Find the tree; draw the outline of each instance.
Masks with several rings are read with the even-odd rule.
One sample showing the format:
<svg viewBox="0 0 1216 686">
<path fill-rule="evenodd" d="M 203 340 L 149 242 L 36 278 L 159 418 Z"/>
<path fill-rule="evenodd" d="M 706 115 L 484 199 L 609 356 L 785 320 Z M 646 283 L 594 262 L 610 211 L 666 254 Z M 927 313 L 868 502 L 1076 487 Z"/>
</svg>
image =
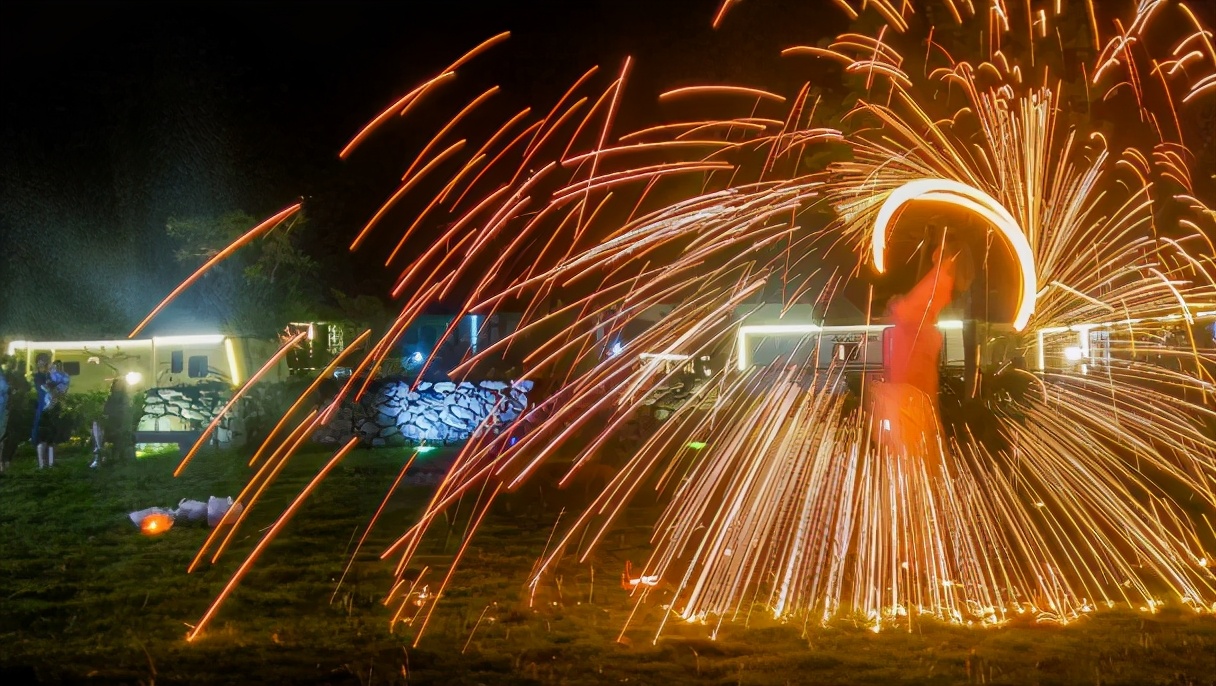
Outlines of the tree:
<svg viewBox="0 0 1216 686">
<path fill-rule="evenodd" d="M 193 309 L 195 317 L 211 320 L 225 329 L 244 334 L 262 336 L 272 335 L 292 320 L 313 319 L 320 293 L 315 291 L 317 264 L 299 246 L 301 237 L 309 226 L 303 214 L 297 214 L 294 218 L 238 250 L 235 254 L 211 268 L 185 297 L 184 305 Z M 166 227 L 168 235 L 178 243 L 174 258 L 179 264 L 194 269 L 218 253 L 258 223 L 254 217 L 238 210 L 219 217 L 170 218 Z"/>
<path fill-rule="evenodd" d="M 365 294 L 349 295 L 337 289 L 330 289 L 333 306 L 319 310 L 324 319 L 343 323 L 354 329 L 371 329 L 375 335 L 381 335 L 387 331 L 394 319 L 399 313 L 389 308 L 381 298 Z"/>
</svg>

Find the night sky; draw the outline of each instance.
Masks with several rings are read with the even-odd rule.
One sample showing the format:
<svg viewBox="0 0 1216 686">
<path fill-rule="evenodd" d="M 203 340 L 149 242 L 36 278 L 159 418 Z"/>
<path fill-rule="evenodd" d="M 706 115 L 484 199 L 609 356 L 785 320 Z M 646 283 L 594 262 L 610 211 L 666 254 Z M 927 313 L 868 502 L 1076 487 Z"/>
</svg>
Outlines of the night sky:
<svg viewBox="0 0 1216 686">
<path fill-rule="evenodd" d="M 77 329 L 114 335 L 141 317 L 183 274 L 163 233 L 167 218 L 222 214 L 236 209 L 264 217 L 302 197 L 320 236 L 308 247 L 331 260 L 334 285 L 350 292 L 381 292 L 386 282 L 380 271 L 341 256 L 352 234 L 393 190 L 415 147 L 409 146 L 411 127 L 435 131 L 425 112 L 374 139 L 346 163 L 336 157 L 345 142 L 384 106 L 487 37 L 509 29 L 513 38 L 461 71 L 462 96 L 496 83 L 504 89 L 491 105 L 498 112 L 513 112 L 528 104 L 546 109 L 575 78 L 596 63 L 606 79 L 629 54 L 637 60 L 617 130 L 657 121 L 656 94 L 681 85 L 712 82 L 743 83 L 789 93 L 808 77 L 805 64 L 796 68 L 778 55 L 781 48 L 835 34 L 844 27 L 842 13 L 829 2 L 750 1 L 733 10 L 721 31 L 709 26 L 718 0 L 630 0 L 559 2 L 448 2 L 357 3 L 6 3 L 0 14 L 0 71 L 4 96 L 0 103 L 0 234 L 3 240 L 0 256 L 0 333 L 34 335 Z"/>
<path fill-rule="evenodd" d="M 744 81 L 779 88 L 798 79 L 780 68 L 779 47 L 823 35 L 841 26 L 839 12 L 810 2 L 791 9 L 758 2 L 724 33 L 709 27 L 717 2 L 453 2 L 436 3 L 106 3 L 5 5 L 1 25 L 3 97 L 0 113 L 0 221 L 4 243 L 0 286 L 8 296 L 0 309 L 0 331 L 34 334 L 64 328 L 42 318 L 73 318 L 92 311 L 100 328 L 124 327 L 147 311 L 182 275 L 162 230 L 168 218 L 242 211 L 264 217 L 302 197 L 328 244 L 308 246 L 325 254 L 339 253 L 352 234 L 391 192 L 410 155 L 408 127 L 373 140 L 346 163 L 336 155 L 348 139 L 385 105 L 487 37 L 509 29 L 513 38 L 460 74 L 469 87 L 503 86 L 493 105 L 502 113 L 529 104 L 547 108 L 577 76 L 594 64 L 614 73 L 628 54 L 638 60 L 621 126 L 652 120 L 656 94 L 687 82 Z M 375 292 L 384 285 L 376 272 L 353 265 L 335 277 L 345 290 Z"/>
</svg>

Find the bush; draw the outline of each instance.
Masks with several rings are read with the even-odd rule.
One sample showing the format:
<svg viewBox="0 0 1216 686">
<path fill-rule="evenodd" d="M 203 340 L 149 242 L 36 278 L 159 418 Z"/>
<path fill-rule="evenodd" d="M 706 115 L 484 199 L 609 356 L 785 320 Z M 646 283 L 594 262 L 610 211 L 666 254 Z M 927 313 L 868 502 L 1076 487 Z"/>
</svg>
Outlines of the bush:
<svg viewBox="0 0 1216 686">
<path fill-rule="evenodd" d="M 291 406 L 312 381 L 306 377 L 292 377 L 284 381 L 258 384 L 248 391 L 242 400 L 238 412 L 244 424 L 246 434 L 245 439 L 251 443 L 260 443 L 275 424 L 289 410 Z M 321 393 L 315 393 L 314 397 L 302 403 L 301 410 L 306 411 L 321 404 L 324 400 Z"/>
<path fill-rule="evenodd" d="M 10 388 L 7 433 L 3 447 L 3 457 L 5 461 L 11 460 L 19 445 L 29 441 L 37 398 L 35 391 L 24 374 L 22 364 L 5 364 L 5 376 Z M 109 391 L 99 390 L 82 393 L 70 393 L 61 399 L 61 418 L 64 423 L 71 442 L 88 444 L 91 440 L 92 422 L 102 418 L 104 405 Z M 143 394 L 134 394 L 132 414 L 136 421 L 142 414 Z"/>
<path fill-rule="evenodd" d="M 60 401 L 60 418 L 66 427 L 65 432 L 68 436 L 68 442 L 77 444 L 90 445 L 92 440 L 92 425 L 94 421 L 102 421 L 106 401 L 109 396 L 109 391 L 98 390 L 65 395 Z M 34 392 L 26 392 L 26 398 L 21 405 L 25 410 L 24 423 L 20 425 L 27 428 L 32 426 L 34 405 L 36 401 Z M 141 394 L 133 399 L 130 417 L 137 418 L 141 416 L 144 399 Z M 19 436 L 19 441 L 28 438 L 23 431 Z M 129 430 L 134 431 L 134 422 Z"/>
<path fill-rule="evenodd" d="M 7 424 L 6 435 L 2 448 L 4 461 L 10 461 L 19 444 L 28 439 L 33 417 L 34 400 L 30 384 L 23 372 L 24 365 L 18 362 L 15 358 L 5 357 L 3 366 L 10 393 L 7 405 L 9 415 Z"/>
<path fill-rule="evenodd" d="M 108 396 L 108 391 L 98 390 L 79 393 L 69 393 L 60 400 L 60 416 L 66 427 L 66 432 L 70 435 L 69 442 L 88 443 L 91 439 L 92 422 L 101 420 L 105 402 Z"/>
</svg>

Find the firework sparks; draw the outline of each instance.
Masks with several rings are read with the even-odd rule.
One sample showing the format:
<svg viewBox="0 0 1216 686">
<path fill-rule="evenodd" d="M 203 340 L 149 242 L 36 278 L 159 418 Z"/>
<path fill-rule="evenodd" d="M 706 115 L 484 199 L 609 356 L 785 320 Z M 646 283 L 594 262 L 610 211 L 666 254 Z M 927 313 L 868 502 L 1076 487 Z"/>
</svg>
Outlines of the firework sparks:
<svg viewBox="0 0 1216 686">
<path fill-rule="evenodd" d="M 283 210 L 251 229 L 232 243 L 206 261 L 203 265 L 177 287 L 148 314 L 131 332 L 127 338 L 134 338 L 166 307 L 178 296 L 204 275 L 208 270 L 229 257 L 241 248 L 268 231 L 273 229 L 296 213 L 303 207 L 299 204 L 295 204 Z"/>
<path fill-rule="evenodd" d="M 531 346 L 525 376 L 554 380 L 559 390 L 532 408 L 533 431 L 496 433 L 496 414 L 464 446 L 418 521 L 383 553 L 398 558 L 395 621 L 415 606 L 420 636 L 453 573 L 455 560 L 434 589 L 404 575 L 432 524 L 463 497 L 476 495 L 475 520 L 460 548 L 459 561 L 494 499 L 560 452 L 572 458 L 567 480 L 647 406 L 647 397 L 680 376 L 667 361 L 717 355 L 726 361 L 627 458 L 600 494 L 548 546 L 530 579 L 533 589 L 579 539 L 584 560 L 637 493 L 656 488 L 667 496 L 647 560 L 632 585 L 639 607 L 659 587 L 672 594 L 670 619 L 719 623 L 748 615 L 757 600 L 778 620 L 824 621 L 847 612 L 876 629 L 921 615 L 988 626 L 1025 613 L 1062 622 L 1116 602 L 1154 609 L 1166 600 L 1216 609 L 1210 536 L 1176 502 L 1178 492 L 1216 509 L 1215 350 L 1196 341 L 1193 326 L 1216 317 L 1211 209 L 1195 196 L 1175 103 L 1189 103 L 1216 90 L 1210 36 L 1183 3 L 1140 1 L 1105 34 L 1092 1 L 1070 11 L 1089 29 L 1098 56 L 1084 69 L 1085 91 L 1134 108 L 1146 125 L 1132 135 L 1087 130 L 1063 117 L 1065 85 L 1047 67 L 1067 10 L 945 1 L 951 24 L 983 32 L 988 53 L 975 61 L 954 60 L 942 36 L 913 12 L 922 3 L 836 0 L 850 19 L 881 22 L 877 35 L 847 32 L 826 47 L 790 46 L 782 55 L 831 61 L 864 82 L 866 95 L 841 123 L 818 127 L 808 86 L 793 98 L 743 85 L 681 87 L 660 98 L 755 103 L 749 116 L 674 121 L 622 134 L 612 130 L 632 61 L 596 94 L 589 70 L 539 119 L 528 108 L 506 119 L 487 139 L 457 132 L 466 113 L 484 104 L 495 88 L 468 100 L 413 159 L 399 189 L 354 239 L 357 248 L 371 230 L 390 231 L 386 210 L 427 181 L 442 188 L 404 228 L 388 265 L 425 219 L 446 216 L 449 226 L 400 274 L 394 294 L 415 290 L 391 329 L 357 366 L 372 371 L 431 297 L 459 295 L 467 312 L 493 312 L 510 298 L 533 297 L 517 333 L 476 352 L 453 373 L 464 373 L 512 346 Z M 1009 249 L 1019 282 L 1000 292 L 1016 296 L 1003 358 L 989 361 L 983 392 L 924 412 L 915 450 L 881 439 L 895 411 L 916 412 L 872 369 L 834 352 L 824 313 L 847 286 L 890 270 L 907 208 L 927 202 L 982 219 L 983 270 L 1001 259 L 992 239 Z M 795 294 L 818 292 L 813 319 L 768 327 L 738 321 L 770 281 Z M 440 82 L 501 36 L 483 44 L 385 110 L 351 141 L 343 156 Z M 599 336 L 622 331 L 654 305 L 674 303 L 660 321 L 628 343 L 638 355 L 605 355 Z M 295 446 L 354 389 L 354 376 L 327 411 L 306 416 L 254 479 L 265 486 Z M 1194 29 L 1157 54 L 1146 35 L 1165 18 Z M 812 169 L 802 161 L 809 145 L 848 146 L 848 159 Z M 750 345 L 782 335 L 787 344 L 771 365 L 752 365 Z M 886 326 L 867 317 L 855 349 L 865 351 Z M 723 30 L 741 9 L 723 0 L 712 21 Z M 1023 62 L 1007 48 L 1025 36 L 1033 50 Z M 1181 219 L 1160 227 L 1157 211 L 1168 205 Z M 823 284 L 825 259 L 848 254 Z M 559 291 L 571 301 L 556 310 L 543 305 Z M 927 50 L 913 38 L 922 28 L 930 33 Z M 555 327 L 561 332 L 539 341 L 535 331 Z"/>
</svg>

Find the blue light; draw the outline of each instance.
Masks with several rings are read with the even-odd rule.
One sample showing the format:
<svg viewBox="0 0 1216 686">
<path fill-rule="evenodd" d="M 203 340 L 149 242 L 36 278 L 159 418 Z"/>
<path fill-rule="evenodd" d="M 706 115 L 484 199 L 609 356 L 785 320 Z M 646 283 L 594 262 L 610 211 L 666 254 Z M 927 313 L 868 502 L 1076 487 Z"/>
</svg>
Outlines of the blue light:
<svg viewBox="0 0 1216 686">
<path fill-rule="evenodd" d="M 619 355 L 623 350 L 622 344 L 618 341 L 612 345 L 610 351 L 610 355 L 613 356 Z"/>
<path fill-rule="evenodd" d="M 471 345 L 473 354 L 477 352 L 478 344 L 478 315 L 472 314 L 474 315 L 470 315 L 471 327 Z"/>
<path fill-rule="evenodd" d="M 421 363 L 423 361 L 424 357 L 422 353 L 417 351 L 412 354 L 410 358 L 413 362 L 417 363 Z"/>
</svg>

